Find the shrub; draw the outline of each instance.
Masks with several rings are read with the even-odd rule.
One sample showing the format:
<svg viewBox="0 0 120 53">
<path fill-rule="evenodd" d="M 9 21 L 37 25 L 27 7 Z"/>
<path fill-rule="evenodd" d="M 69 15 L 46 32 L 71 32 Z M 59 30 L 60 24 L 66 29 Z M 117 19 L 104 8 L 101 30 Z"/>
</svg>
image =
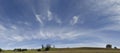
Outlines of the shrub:
<svg viewBox="0 0 120 53">
<path fill-rule="evenodd" d="M 41 49 L 37 49 L 37 51 L 41 51 Z"/>
<path fill-rule="evenodd" d="M 27 49 L 21 49 L 21 51 L 27 51 Z"/>
<path fill-rule="evenodd" d="M 20 47 L 19 49 L 14 49 L 14 51 L 21 52 L 22 51 Z"/>
<path fill-rule="evenodd" d="M 27 49 L 23 49 L 19 48 L 18 49 L 14 49 L 14 51 L 18 52 L 27 51 Z"/>
</svg>

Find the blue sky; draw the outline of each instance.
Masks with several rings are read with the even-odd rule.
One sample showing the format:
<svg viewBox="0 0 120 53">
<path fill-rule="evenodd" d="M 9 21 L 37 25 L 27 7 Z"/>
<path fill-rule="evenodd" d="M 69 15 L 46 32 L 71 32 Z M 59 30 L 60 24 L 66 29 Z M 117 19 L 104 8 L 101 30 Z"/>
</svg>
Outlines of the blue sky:
<svg viewBox="0 0 120 53">
<path fill-rule="evenodd" d="M 120 41 L 119 37 L 120 31 L 120 1 L 118 0 L 0 0 L 0 42 L 0 47 L 5 49 L 22 48 L 40 48 L 42 44 L 49 44 L 56 45 L 56 47 L 83 47 L 88 46 L 99 47 L 103 47 L 107 44 L 111 44 L 115 46 L 120 47 L 119 43 Z"/>
</svg>

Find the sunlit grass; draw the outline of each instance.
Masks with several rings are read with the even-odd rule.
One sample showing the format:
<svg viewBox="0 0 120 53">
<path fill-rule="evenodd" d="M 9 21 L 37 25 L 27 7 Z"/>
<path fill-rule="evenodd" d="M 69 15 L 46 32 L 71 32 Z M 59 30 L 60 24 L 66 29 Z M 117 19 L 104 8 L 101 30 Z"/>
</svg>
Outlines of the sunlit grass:
<svg viewBox="0 0 120 53">
<path fill-rule="evenodd" d="M 1 53 L 120 53 L 120 50 L 118 49 L 71 49 L 67 48 L 69 49 L 53 49 L 49 51 L 39 51 L 39 52 L 35 50 L 31 50 L 20 52 L 15 52 L 11 50 L 5 50 Z"/>
</svg>

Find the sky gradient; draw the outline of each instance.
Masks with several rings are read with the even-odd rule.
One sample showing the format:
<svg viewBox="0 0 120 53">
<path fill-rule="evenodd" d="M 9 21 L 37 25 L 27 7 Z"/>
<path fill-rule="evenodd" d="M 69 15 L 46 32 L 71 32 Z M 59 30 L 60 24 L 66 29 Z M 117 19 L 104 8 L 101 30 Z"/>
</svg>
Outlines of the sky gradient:
<svg viewBox="0 0 120 53">
<path fill-rule="evenodd" d="M 40 48 L 42 44 L 49 44 L 56 45 L 56 47 L 77 47 L 92 46 L 96 47 L 96 46 L 100 47 L 104 47 L 107 44 L 111 44 L 115 46 L 120 47 L 119 43 L 120 41 L 119 36 L 120 38 L 120 0 L 0 0 L 0 48 L 8 49 L 19 48 Z"/>
</svg>

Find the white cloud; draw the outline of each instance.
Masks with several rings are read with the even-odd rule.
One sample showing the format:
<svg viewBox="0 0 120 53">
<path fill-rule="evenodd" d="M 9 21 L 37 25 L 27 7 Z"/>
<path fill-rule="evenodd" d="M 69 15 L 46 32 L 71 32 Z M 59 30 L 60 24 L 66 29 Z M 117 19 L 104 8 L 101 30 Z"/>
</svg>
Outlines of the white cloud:
<svg viewBox="0 0 120 53">
<path fill-rule="evenodd" d="M 49 39 L 56 38 L 60 40 L 66 40 L 64 39 L 71 40 L 76 39 L 82 36 L 91 36 L 91 33 L 93 35 L 95 33 L 100 31 L 102 30 L 92 30 L 86 29 L 88 30 L 84 29 L 80 29 L 78 30 L 65 28 L 63 29 L 60 28 L 56 29 L 51 28 L 49 29 L 42 29 L 39 31 L 38 31 L 36 35 L 33 35 L 33 39 Z M 96 37 L 98 37 L 97 35 Z"/>
<path fill-rule="evenodd" d="M 117 14 L 120 14 L 119 11 L 120 11 L 120 4 L 119 4 L 120 3 L 120 0 L 92 0 L 89 2 L 89 6 L 92 6 L 90 8 L 92 11 L 95 11 L 99 13 L 102 13 L 102 15 L 117 15 Z M 101 14 L 100 15 L 101 15 Z"/>
<path fill-rule="evenodd" d="M 64 30 L 59 33 L 57 33 L 59 38 L 63 40 L 65 39 L 72 40 L 79 38 L 77 37 L 86 36 L 90 36 L 88 34 L 92 33 L 94 31 L 89 32 L 91 31 L 82 31 L 82 29 L 80 30 Z M 78 31 L 79 31 L 79 32 L 78 33 Z"/>
<path fill-rule="evenodd" d="M 74 16 L 70 22 L 72 25 L 77 24 L 79 20 L 79 16 Z"/>
<path fill-rule="evenodd" d="M 19 24 L 23 24 L 29 26 L 31 25 L 31 23 L 26 21 L 25 22 L 21 21 L 16 22 Z"/>
<path fill-rule="evenodd" d="M 88 30 L 84 29 L 78 29 L 78 30 L 67 28 L 60 28 L 54 29 L 56 28 L 48 28 L 50 29 L 43 28 L 45 29 L 40 29 L 42 30 L 35 32 L 37 33 L 33 33 L 33 31 L 29 31 L 28 33 L 21 34 L 20 31 L 21 33 L 21 29 L 14 30 L 10 29 L 9 29 L 4 30 L 3 34 L 4 32 L 3 36 L 0 37 L 1 38 L 3 38 L 1 39 L 0 39 L 1 40 L 3 39 L 4 40 L 9 41 L 11 43 L 12 42 L 13 43 L 18 42 L 22 42 L 23 40 L 23 42 L 28 40 L 39 39 L 44 39 L 42 40 L 49 39 L 53 39 L 53 37 L 55 41 L 56 39 L 61 40 L 72 40 L 76 39 L 80 37 L 88 36 L 95 37 L 99 37 L 101 39 L 106 40 L 106 36 L 105 38 L 100 31 L 102 30 L 98 29 L 96 30 L 92 30 L 86 29 Z M 24 30 L 26 31 L 25 28 Z M 105 33 L 104 35 L 106 35 Z M 75 45 L 74 43 L 73 45 Z M 83 46 L 82 44 L 81 46 Z M 102 36 L 99 36 L 100 35 Z"/>
<path fill-rule="evenodd" d="M 102 10 L 107 9 L 116 3 L 117 0 L 91 0 L 89 1 L 90 5 L 89 3 L 90 6 L 91 4 L 92 10 L 96 10 L 94 11 L 98 10 Z"/>
<path fill-rule="evenodd" d="M 23 37 L 19 35 L 14 35 L 16 36 L 12 36 L 12 41 L 16 41 L 21 42 L 19 41 L 24 41 L 24 37 Z"/>
<path fill-rule="evenodd" d="M 62 24 L 62 22 L 59 18 L 55 18 L 55 21 L 60 24 Z"/>
<path fill-rule="evenodd" d="M 30 26 L 30 23 L 28 22 L 24 22 L 24 24 Z"/>
<path fill-rule="evenodd" d="M 47 10 L 47 14 L 45 15 L 35 15 L 37 20 L 38 20 L 41 25 L 43 25 L 47 22 L 49 21 L 50 23 L 51 20 L 57 22 L 55 23 L 61 24 L 63 22 L 58 18 L 57 18 L 55 14 L 54 16 L 50 10 Z"/>
<path fill-rule="evenodd" d="M 120 16 L 118 14 L 117 16 L 113 16 L 109 17 L 109 20 L 111 23 L 103 27 L 104 30 L 116 31 L 120 31 Z"/>
<path fill-rule="evenodd" d="M 0 25 L 0 31 L 6 30 L 6 28 L 2 25 Z"/>
<path fill-rule="evenodd" d="M 10 28 L 8 27 L 8 28 L 3 26 L 3 25 L 0 25 L 0 39 L 1 41 L 0 42 L 13 42 L 14 41 L 14 42 L 24 41 L 25 38 L 23 36 L 24 33 L 21 34 L 21 32 L 23 30 L 23 28 L 22 29 L 21 28 L 17 28 L 17 26 L 11 25 L 10 27 L 12 28 Z M 25 32 L 25 29 L 24 29 Z M 26 34 L 26 33 L 25 34 Z M 20 34 L 21 34 L 21 35 Z"/>
<path fill-rule="evenodd" d="M 43 25 L 43 22 L 41 18 L 42 18 L 41 15 L 35 15 L 37 20 L 39 21 L 39 23 Z"/>
<path fill-rule="evenodd" d="M 6 30 L 10 32 L 8 33 L 9 32 L 4 32 L 3 36 L 0 37 L 3 37 L 7 40 L 19 42 L 22 41 L 23 41 L 27 40 L 25 41 L 30 40 L 37 39 L 41 39 L 45 40 L 46 39 L 50 39 L 54 38 L 55 39 L 56 38 L 60 40 L 73 40 L 78 38 L 82 36 L 82 37 L 87 36 L 92 36 L 90 37 L 94 36 L 92 37 L 98 37 L 102 39 L 103 39 L 104 36 L 104 41 L 105 39 L 104 35 L 103 37 L 98 35 L 101 35 L 101 31 L 103 30 L 99 29 L 95 30 L 90 30 L 86 29 L 88 30 L 84 29 L 77 29 L 79 30 L 65 28 L 63 29 L 58 28 L 56 29 L 51 28 L 49 29 L 42 29 L 39 31 L 35 33 L 34 34 L 32 30 L 32 34 L 29 30 L 29 33 L 25 33 L 20 35 L 19 31 L 20 33 L 20 29 L 16 30 L 13 30 L 13 32 L 8 30 Z M 10 35 L 12 36 L 6 36 L 7 34 Z"/>
<path fill-rule="evenodd" d="M 91 42 L 91 44 L 87 43 L 77 43 L 65 44 L 57 44 L 56 47 L 59 48 L 67 48 L 70 47 L 68 48 L 80 47 L 104 47 L 106 43 L 101 43 L 95 42 Z"/>
<path fill-rule="evenodd" d="M 102 28 L 102 30 L 106 30 L 113 31 L 120 31 L 120 23 L 119 25 L 113 24 L 112 25 L 108 25 Z"/>
<path fill-rule="evenodd" d="M 48 15 L 48 19 L 50 22 L 53 18 L 52 13 L 49 9 L 47 12 L 48 13 L 47 17 Z"/>
<path fill-rule="evenodd" d="M 53 16 L 53 14 L 49 9 L 47 12 L 48 16 L 47 14 L 48 20 L 48 21 L 52 21 L 51 20 L 55 21 L 59 24 L 63 23 L 62 22 L 58 17 L 56 17 L 55 13 Z"/>
<path fill-rule="evenodd" d="M 120 27 L 120 0 L 92 0 L 91 3 L 92 1 L 91 6 L 91 10 L 96 12 L 97 13 L 101 13 L 98 15 L 103 15 L 101 16 L 105 15 L 107 17 L 105 18 L 109 18 L 108 19 L 109 24 L 105 24 L 108 26 L 104 26 L 103 29 L 108 30 L 119 31 L 120 30 L 119 25 Z M 92 5 L 92 3 L 93 3 L 93 4 Z"/>
<path fill-rule="evenodd" d="M 17 27 L 13 25 L 10 27 L 15 30 L 17 29 Z"/>
<path fill-rule="evenodd" d="M 112 25 L 120 25 L 120 16 L 119 15 L 117 16 L 113 16 L 109 17 L 109 21 L 112 22 Z"/>
<path fill-rule="evenodd" d="M 104 11 L 104 14 L 115 15 L 120 15 L 120 11 L 119 13 L 120 9 L 120 5 L 114 5 L 112 6 L 105 10 L 107 11 Z"/>
</svg>

